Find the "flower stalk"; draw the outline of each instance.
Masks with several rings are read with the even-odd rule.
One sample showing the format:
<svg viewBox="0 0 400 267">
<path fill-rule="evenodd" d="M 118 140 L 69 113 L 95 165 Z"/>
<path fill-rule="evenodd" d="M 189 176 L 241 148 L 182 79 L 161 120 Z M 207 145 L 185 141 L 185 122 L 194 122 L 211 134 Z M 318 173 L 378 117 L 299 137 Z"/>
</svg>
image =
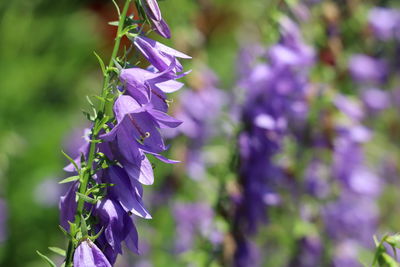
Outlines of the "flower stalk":
<svg viewBox="0 0 400 267">
<path fill-rule="evenodd" d="M 105 101 L 101 101 L 99 111 L 95 119 L 92 135 L 92 142 L 91 141 L 86 167 L 81 169 L 79 173 L 80 178 L 79 193 L 85 195 L 88 188 L 88 184 L 89 180 L 94 173 L 93 164 L 96 153 L 96 142 L 94 142 L 97 138 L 99 133 L 99 129 L 102 125 L 106 110 L 106 102 L 108 101 L 110 84 L 112 74 L 111 70 L 115 63 L 119 49 L 121 40 L 124 35 L 120 35 L 123 29 L 131 0 L 126 0 L 122 11 L 119 15 L 118 29 L 116 34 L 114 47 L 110 59 L 107 69 L 105 71 L 102 91 L 101 93 L 101 97 Z M 83 210 L 85 202 L 84 198 L 79 198 L 75 218 L 76 225 L 80 225 L 80 221 L 83 214 Z M 65 265 L 67 267 L 72 266 L 74 247 L 73 240 L 70 240 L 68 246 Z"/>
<path fill-rule="evenodd" d="M 151 216 L 144 206 L 142 185 L 151 185 L 154 181 L 153 167 L 147 157 L 148 153 L 161 161 L 171 164 L 176 162 L 161 155 L 167 148 L 160 133 L 160 128 L 174 128 L 183 123 L 168 115 L 168 102 L 166 94 L 179 90 L 184 85 L 176 80 L 187 75 L 177 58 L 191 58 L 182 53 L 146 37 L 142 30 L 147 20 L 155 32 L 164 37 L 169 38 L 170 34 L 169 28 L 162 17 L 156 0 L 136 0 L 135 2 L 140 18 L 136 20 L 127 16 L 131 0 L 126 0 L 122 12 L 117 8 L 119 17 L 118 22 L 112 24 L 118 27 L 110 60 L 107 67 L 96 53 L 103 73 L 103 85 L 101 94 L 95 98 L 101 100 L 98 108 L 87 98 L 94 114 L 85 113 L 92 124 L 92 128 L 86 132 L 84 145 L 79 149 L 80 156 L 74 159 L 65 154 L 71 163 L 63 169 L 76 174 L 65 179 L 60 183 L 72 183 L 68 191 L 60 198 L 61 229 L 69 239 L 64 267 L 101 266 L 112 266 L 116 261 L 118 254 L 122 254 L 122 242 L 134 253 L 138 253 L 138 234 L 131 216 L 135 215 L 150 220 Z M 131 66 L 127 59 L 133 47 L 137 48 L 151 65 L 146 69 Z M 132 42 L 131 47 L 118 58 L 121 40 L 126 35 Z"/>
</svg>

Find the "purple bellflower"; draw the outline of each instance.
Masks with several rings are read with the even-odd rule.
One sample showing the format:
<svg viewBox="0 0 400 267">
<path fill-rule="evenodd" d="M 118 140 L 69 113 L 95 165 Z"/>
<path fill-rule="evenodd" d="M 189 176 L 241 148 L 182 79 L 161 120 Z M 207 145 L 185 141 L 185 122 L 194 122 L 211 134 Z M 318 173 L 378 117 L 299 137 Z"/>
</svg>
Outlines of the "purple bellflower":
<svg viewBox="0 0 400 267">
<path fill-rule="evenodd" d="M 376 58 L 361 54 L 356 54 L 351 57 L 349 61 L 349 70 L 352 77 L 355 81 L 361 84 L 380 84 L 385 82 L 388 73 L 388 68 L 386 62 L 380 59 L 376 59 Z"/>
<path fill-rule="evenodd" d="M 380 89 L 376 88 L 367 88 L 369 89 L 364 89 L 362 93 L 362 98 L 364 103 L 368 110 L 372 111 L 373 112 L 378 112 L 383 110 L 389 107 L 390 105 L 390 101 L 389 94 L 386 92 Z"/>
<path fill-rule="evenodd" d="M 125 85 L 126 93 L 135 99 L 139 104 L 144 105 L 150 102 L 153 106 L 153 108 L 166 113 L 168 109 L 165 93 L 172 93 L 180 89 L 184 85 L 175 79 L 183 77 L 186 73 L 178 75 L 171 73 L 175 63 L 173 63 L 168 68 L 162 72 L 155 72 L 138 68 L 123 69 L 121 72 L 120 77 L 121 82 Z"/>
<path fill-rule="evenodd" d="M 277 180 L 283 175 L 281 168 L 274 163 L 272 159 L 281 149 L 283 138 L 289 131 L 288 125 L 296 125 L 304 120 L 306 112 L 305 93 L 307 86 L 307 73 L 304 67 L 311 64 L 313 56 L 312 49 L 305 44 L 300 37 L 299 31 L 294 23 L 285 18 L 282 22 L 282 34 L 281 41 L 276 45 L 270 48 L 267 53 L 270 63 L 259 63 L 253 66 L 252 70 L 246 77 L 240 78 L 240 86 L 247 89 L 245 101 L 242 108 L 242 119 L 245 124 L 245 129 L 239 136 L 239 146 L 241 162 L 240 172 L 243 191 L 242 198 L 237 219 L 241 218 L 246 226 L 247 230 L 255 232 L 259 223 L 265 220 L 266 207 L 278 203 L 276 195 L 271 202 Z"/>
<path fill-rule="evenodd" d="M 368 20 L 370 26 L 372 30 L 374 35 L 379 39 L 385 41 L 395 38 L 400 38 L 400 12 L 399 10 L 380 7 L 376 7 L 371 9 L 369 13 Z"/>
<path fill-rule="evenodd" d="M 100 249 L 91 241 L 89 240 L 83 240 L 77 248 L 74 255 L 74 267 L 110 267 L 112 266 L 107 259 Z"/>
<path fill-rule="evenodd" d="M 105 199 L 98 203 L 95 209 L 95 214 L 99 219 L 100 222 L 98 226 L 100 230 L 103 227 L 104 231 L 97 240 L 99 247 L 105 254 L 111 263 L 114 263 L 118 254 L 122 254 L 122 248 L 121 243 L 124 241 L 127 247 L 133 252 L 138 253 L 138 234 L 135 226 L 129 215 L 116 200 L 109 199 Z"/>
<path fill-rule="evenodd" d="M 335 251 L 333 261 L 333 266 L 362 266 L 358 261 L 359 252 L 361 248 L 369 248 L 373 247 L 373 242 L 372 237 L 376 232 L 378 220 L 378 211 L 376 203 L 381 191 L 382 186 L 381 181 L 371 169 L 365 165 L 363 144 L 372 138 L 372 132 L 361 124 L 363 118 L 365 117 L 362 109 L 354 109 L 362 106 L 354 100 L 350 100 L 348 97 L 340 96 L 341 101 L 336 101 L 337 107 L 347 120 L 339 121 L 336 126 L 336 137 L 333 143 L 333 159 L 332 172 L 333 176 L 340 188 L 340 194 L 337 199 L 323 206 L 322 215 L 325 223 L 326 231 L 332 240 Z M 343 253 L 345 249 L 347 253 Z"/>
<path fill-rule="evenodd" d="M 249 248 L 249 241 L 245 237 L 249 234 L 256 234 L 259 226 L 266 222 L 268 206 L 279 205 L 280 198 L 276 191 L 278 185 L 286 180 L 284 169 L 274 159 L 282 150 L 284 138 L 288 135 L 296 136 L 298 131 L 304 124 L 307 112 L 306 93 L 309 85 L 308 80 L 308 70 L 314 63 L 314 52 L 312 48 L 305 44 L 301 37 L 300 31 L 295 23 L 286 18 L 281 21 L 281 38 L 279 42 L 268 49 L 266 53 L 255 53 L 256 59 L 249 59 L 249 54 L 245 54 L 245 60 L 251 66 L 249 70 L 240 72 L 247 74 L 243 77 L 239 77 L 239 86 L 246 90 L 241 110 L 241 119 L 244 123 L 244 128 L 240 134 L 238 139 L 240 162 L 239 173 L 240 177 L 239 182 L 242 190 L 237 202 L 234 221 L 235 229 L 233 235 L 235 239 L 237 248 L 235 252 L 235 266 L 258 266 L 251 262 Z"/>
</svg>

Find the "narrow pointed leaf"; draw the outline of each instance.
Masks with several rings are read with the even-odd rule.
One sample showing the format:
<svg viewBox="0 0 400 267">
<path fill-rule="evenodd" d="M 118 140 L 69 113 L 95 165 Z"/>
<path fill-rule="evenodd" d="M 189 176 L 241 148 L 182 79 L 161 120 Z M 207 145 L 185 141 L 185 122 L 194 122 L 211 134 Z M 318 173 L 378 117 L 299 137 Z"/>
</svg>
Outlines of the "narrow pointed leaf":
<svg viewBox="0 0 400 267">
<path fill-rule="evenodd" d="M 79 168 L 74 160 L 68 155 L 63 151 L 61 151 L 64 156 L 70 161 L 78 172 L 79 172 Z"/>
<path fill-rule="evenodd" d="M 72 182 L 79 180 L 80 176 L 73 176 L 66 178 L 59 182 L 59 184 L 62 184 Z"/>
<path fill-rule="evenodd" d="M 49 258 L 38 251 L 36 251 L 37 254 L 45 261 L 46 261 L 49 266 L 53 267 L 57 267 L 55 263 Z"/>
</svg>

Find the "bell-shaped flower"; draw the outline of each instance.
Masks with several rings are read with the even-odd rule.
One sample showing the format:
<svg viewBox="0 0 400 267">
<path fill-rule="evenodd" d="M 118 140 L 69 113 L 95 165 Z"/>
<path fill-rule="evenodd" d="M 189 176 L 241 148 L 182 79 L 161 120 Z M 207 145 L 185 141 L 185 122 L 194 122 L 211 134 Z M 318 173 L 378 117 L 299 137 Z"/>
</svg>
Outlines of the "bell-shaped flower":
<svg viewBox="0 0 400 267">
<path fill-rule="evenodd" d="M 121 246 L 121 242 L 125 240 L 129 235 L 133 235 L 132 237 L 134 240 L 133 236 L 137 234 L 135 227 L 128 214 L 122 207 L 118 202 L 109 198 L 106 198 L 97 204 L 96 208 L 95 213 L 98 217 L 100 221 L 100 225 L 104 228 L 104 235 L 107 242 L 113 249 L 119 253 L 122 253 Z M 131 228 L 135 228 L 134 232 Z"/>
<path fill-rule="evenodd" d="M 165 146 L 161 136 L 157 128 L 158 125 L 156 120 L 147 112 L 146 107 L 140 105 L 136 100 L 129 96 L 123 95 L 116 100 L 114 107 L 114 111 L 117 121 L 117 125 L 108 133 L 102 135 L 102 138 L 107 141 L 118 140 L 118 147 L 121 153 L 125 155 L 128 158 L 132 156 L 136 158 L 140 156 L 139 148 L 142 147 L 146 148 L 150 151 L 159 152 L 165 150 Z"/>
<path fill-rule="evenodd" d="M 80 243 L 78 247 L 76 248 L 73 261 L 74 263 L 74 267 L 111 267 L 110 263 L 102 252 L 91 240 L 87 239 Z"/>
<path fill-rule="evenodd" d="M 96 241 L 99 245 L 102 251 L 107 251 L 107 255 L 110 262 L 114 262 L 117 254 L 122 254 L 122 242 L 124 241 L 129 249 L 138 254 L 138 234 L 136 228 L 128 214 L 117 201 L 110 198 L 106 198 L 99 202 L 96 206 L 94 213 L 99 219 L 99 224 L 98 226 L 105 230 Z"/>
<path fill-rule="evenodd" d="M 134 179 L 130 179 L 128 175 L 122 167 L 116 166 L 110 166 L 106 172 L 107 175 L 105 176 L 108 182 L 115 185 L 109 188 L 109 192 L 111 197 L 118 200 L 121 205 L 125 210 L 130 212 L 136 215 L 148 219 L 152 217 L 145 208 L 142 200 L 143 190 L 142 186 L 138 181 Z"/>
<path fill-rule="evenodd" d="M 177 91 L 183 86 L 183 84 L 175 80 L 187 74 L 185 73 L 178 76 L 171 74 L 171 72 L 175 65 L 174 64 L 162 72 L 153 72 L 149 70 L 145 70 L 138 68 L 123 69 L 121 72 L 120 77 L 121 82 L 125 85 L 126 92 L 142 105 L 146 105 L 147 103 L 151 103 L 155 109 L 165 112 L 167 111 L 168 107 L 165 93 L 171 93 Z"/>
<path fill-rule="evenodd" d="M 169 68 L 173 62 L 175 66 L 173 70 L 175 73 L 182 72 L 183 68 L 179 61 L 176 59 L 179 58 L 190 59 L 191 57 L 187 55 L 153 40 L 143 36 L 138 36 L 133 39 L 134 46 L 135 45 L 143 55 L 154 67 L 160 71 L 163 71 Z"/>
<path fill-rule="evenodd" d="M 165 150 L 167 150 L 159 130 L 160 128 L 171 127 L 177 127 L 181 122 L 160 111 L 151 108 L 151 105 L 145 106 L 141 106 L 136 100 L 129 96 L 123 95 L 116 100 L 114 107 L 114 111 L 117 121 L 117 125 L 109 132 L 101 136 L 105 141 L 112 142 L 113 154 L 126 170 L 129 176 L 144 184 L 152 184 L 154 179 L 151 164 L 145 156 L 143 152 L 154 154 L 158 158 L 163 161 L 169 162 L 158 154 Z"/>
<path fill-rule="evenodd" d="M 157 153 L 164 151 L 166 148 L 158 128 L 163 128 L 167 127 L 172 128 L 179 126 L 182 122 L 171 117 L 163 112 L 153 109 L 151 105 L 141 106 L 136 100 L 129 96 L 121 95 L 116 101 L 114 107 L 114 111 L 117 121 L 117 125 L 109 132 L 103 135 L 102 138 L 107 141 L 111 141 L 115 139 L 122 139 L 127 142 L 122 142 L 118 147 L 125 156 L 129 157 L 133 155 L 140 156 L 139 148 L 143 149 L 150 152 Z M 129 150 L 125 152 L 128 143 L 133 143 Z M 136 151 L 131 151 L 135 148 L 136 146 Z M 131 140 L 137 140 L 135 142 Z"/>
<path fill-rule="evenodd" d="M 362 84 L 380 84 L 385 82 L 387 77 L 388 72 L 388 68 L 387 63 L 383 60 L 372 57 L 367 55 L 361 54 L 354 54 L 349 60 L 348 66 L 350 74 L 355 82 Z"/>
<path fill-rule="evenodd" d="M 399 39 L 400 21 L 400 13 L 398 9 L 394 9 L 379 7 L 374 7 L 369 11 L 368 18 L 369 27 L 370 26 L 375 37 L 381 40 L 386 41 L 395 38 Z"/>
</svg>

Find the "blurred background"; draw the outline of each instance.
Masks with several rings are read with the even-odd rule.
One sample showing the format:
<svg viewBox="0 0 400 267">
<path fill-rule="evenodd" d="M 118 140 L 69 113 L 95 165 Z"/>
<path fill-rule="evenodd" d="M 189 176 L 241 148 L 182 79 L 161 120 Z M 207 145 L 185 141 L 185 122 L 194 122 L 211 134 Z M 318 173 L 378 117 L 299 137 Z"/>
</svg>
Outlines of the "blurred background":
<svg viewBox="0 0 400 267">
<path fill-rule="evenodd" d="M 196 113 L 200 112 L 207 127 L 206 139 L 196 135 L 185 125 L 179 133 L 167 133 L 171 138 L 170 157 L 184 161 L 174 167 L 155 161 L 156 184 L 145 188 L 145 202 L 153 216 L 152 220 L 137 220 L 142 256 L 127 254 L 118 261 L 117 266 L 220 266 L 219 258 L 229 257 L 229 225 L 219 207 L 222 193 L 224 201 L 234 200 L 239 172 L 235 170 L 239 132 L 243 130 L 240 113 L 240 99 L 246 98 L 246 91 L 240 90 L 246 61 L 239 52 L 257 53 L 258 46 L 267 49 L 282 40 L 282 18 L 287 17 L 299 25 L 304 43 L 314 51 L 313 62 L 307 77 L 317 88 L 323 88 L 324 96 L 320 99 L 312 95 L 308 103 L 318 106 L 317 113 L 332 114 L 338 109 L 351 116 L 358 111 L 357 106 L 362 105 L 362 123 L 373 131 L 373 137 L 362 143 L 371 172 L 363 173 L 356 187 L 368 191 L 379 190 L 372 201 L 348 211 L 327 209 L 329 214 L 339 212 L 336 228 L 349 222 L 350 232 L 369 223 L 364 221 L 365 214 L 373 218 L 375 226 L 364 231 L 370 237 L 361 251 L 343 241 L 340 247 L 327 230 L 317 230 L 323 222 L 307 218 L 326 201 L 304 192 L 307 204 L 300 212 L 285 196 L 293 193 L 293 186 L 278 185 L 281 201 L 264 211 L 268 216 L 258 233 L 251 237 L 258 248 L 257 260 L 241 266 L 359 266 L 337 260 L 349 254 L 367 267 L 372 263 L 374 248 L 372 236 L 399 232 L 400 206 L 399 148 L 400 66 L 400 22 L 398 1 L 326 0 L 162 0 L 159 5 L 172 31 L 172 39 L 162 42 L 192 56 L 193 60 L 183 63 L 194 71 L 183 79 L 188 86 L 172 96 L 171 111 L 182 119 L 196 120 Z M 81 111 L 87 108 L 85 96 L 99 94 L 102 83 L 102 76 L 93 50 L 106 59 L 111 53 L 115 29 L 106 22 L 116 20 L 116 13 L 110 0 L 12 0 L 0 2 L 0 266 L 33 267 L 45 265 L 35 251 L 45 252 L 61 264 L 61 260 L 47 250 L 49 246 L 66 247 L 66 242 L 58 226 L 58 200 L 67 188 L 57 183 L 67 176 L 62 169 L 67 163 L 60 150 L 76 155 L 83 129 L 88 125 Z M 296 175 L 293 162 L 302 157 L 291 152 L 297 141 L 289 140 L 279 154 L 290 179 L 303 179 L 313 159 L 301 164 L 302 174 Z M 318 129 L 335 115 L 322 118 L 316 116 L 309 129 Z M 370 79 L 383 80 L 378 83 L 368 83 L 367 90 L 360 80 Z M 371 12 L 378 6 L 390 9 L 392 13 Z M 374 65 L 361 55 L 372 57 L 383 62 Z M 325 258 L 318 263 L 310 263 L 306 257 Z M 346 96 L 345 104 L 336 104 L 338 95 Z M 357 202 L 361 197 L 357 195 L 341 204 Z M 184 102 L 191 104 L 202 106 L 193 112 Z M 212 97 L 197 94 L 208 88 Z M 321 177 L 328 177 L 330 170 L 325 168 Z M 323 245 L 312 243 L 315 236 Z M 302 249 L 315 250 L 311 256 Z M 372 183 L 366 178 L 373 173 Z M 277 195 L 269 195 L 271 203 Z M 305 145 L 299 149 L 313 150 Z"/>
</svg>

